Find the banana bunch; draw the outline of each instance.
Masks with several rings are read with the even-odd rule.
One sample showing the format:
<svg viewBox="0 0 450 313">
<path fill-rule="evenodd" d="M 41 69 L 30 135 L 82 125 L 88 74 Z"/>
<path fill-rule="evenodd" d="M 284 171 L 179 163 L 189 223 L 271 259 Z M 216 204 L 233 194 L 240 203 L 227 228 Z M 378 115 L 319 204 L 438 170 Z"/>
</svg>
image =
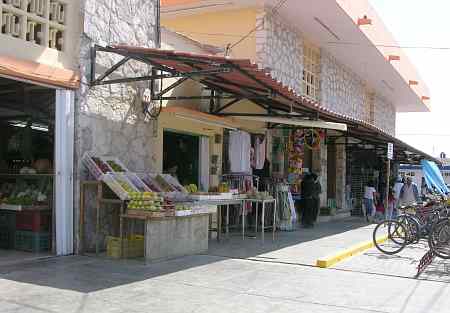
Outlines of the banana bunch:
<svg viewBox="0 0 450 313">
<path fill-rule="evenodd" d="M 196 184 L 188 184 L 190 185 L 186 185 L 185 188 L 188 192 L 189 193 L 194 193 L 198 192 L 198 188 Z"/>
</svg>

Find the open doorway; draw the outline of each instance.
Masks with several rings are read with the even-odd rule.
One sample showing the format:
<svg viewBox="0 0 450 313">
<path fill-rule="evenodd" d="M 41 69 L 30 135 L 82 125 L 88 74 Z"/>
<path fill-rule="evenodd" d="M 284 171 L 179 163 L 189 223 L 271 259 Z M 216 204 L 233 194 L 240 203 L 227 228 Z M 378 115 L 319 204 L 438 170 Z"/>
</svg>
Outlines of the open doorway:
<svg viewBox="0 0 450 313">
<path fill-rule="evenodd" d="M 178 178 L 181 184 L 186 185 L 192 184 L 199 185 L 199 136 L 172 131 L 168 130 L 164 130 L 163 139 L 163 170 L 165 173 L 169 173 Z"/>
<path fill-rule="evenodd" d="M 54 89 L 25 82 L 0 77 L 0 226 L 0 265 L 49 255 L 55 253 L 55 232 L 54 221 L 55 217 L 54 204 L 54 171 L 55 141 L 55 105 L 56 97 Z"/>
</svg>

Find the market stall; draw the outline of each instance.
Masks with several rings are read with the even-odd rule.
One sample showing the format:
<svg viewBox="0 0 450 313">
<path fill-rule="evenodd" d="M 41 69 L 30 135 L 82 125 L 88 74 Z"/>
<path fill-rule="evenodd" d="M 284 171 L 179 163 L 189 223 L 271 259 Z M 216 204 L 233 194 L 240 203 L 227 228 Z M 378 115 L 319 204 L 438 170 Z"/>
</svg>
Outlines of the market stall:
<svg viewBox="0 0 450 313">
<path fill-rule="evenodd" d="M 115 204 L 118 209 L 119 229 L 111 231 L 117 235 L 107 237 L 106 246 L 108 255 L 118 257 L 137 257 L 145 254 L 146 261 L 152 261 L 184 255 L 204 252 L 208 246 L 208 236 L 210 225 L 210 215 L 216 212 L 218 217 L 217 228 L 217 239 L 220 240 L 222 231 L 222 211 L 225 207 L 226 217 L 225 227 L 228 235 L 229 215 L 231 210 L 241 213 L 243 206 L 243 195 L 233 194 L 224 182 L 220 187 L 220 192 L 197 192 L 195 185 L 182 186 L 173 176 L 166 174 L 144 173 L 133 173 L 119 160 L 113 157 L 97 156 L 87 152 L 82 160 L 95 180 L 82 182 L 81 190 L 80 219 L 80 242 L 83 243 L 84 227 L 86 216 L 85 195 L 86 187 L 96 187 L 96 218 L 95 225 L 96 254 L 102 250 L 99 243 L 101 218 L 100 213 L 103 204 Z M 136 236 L 134 229 L 135 221 L 143 221 L 145 225 L 143 229 L 144 236 Z M 141 253 L 136 252 L 136 246 L 142 247 Z"/>
</svg>

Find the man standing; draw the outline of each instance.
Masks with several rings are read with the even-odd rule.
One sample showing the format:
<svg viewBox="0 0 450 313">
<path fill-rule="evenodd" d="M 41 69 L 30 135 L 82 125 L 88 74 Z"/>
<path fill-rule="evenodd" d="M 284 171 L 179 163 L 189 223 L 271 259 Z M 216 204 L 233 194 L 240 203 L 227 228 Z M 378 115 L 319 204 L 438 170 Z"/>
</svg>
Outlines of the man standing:
<svg viewBox="0 0 450 313">
<path fill-rule="evenodd" d="M 394 197 L 395 205 L 394 209 L 398 209 L 401 204 L 400 201 L 400 194 L 402 189 L 404 185 L 404 182 L 403 182 L 401 177 L 399 176 L 396 181 L 393 188 Z"/>
<path fill-rule="evenodd" d="M 419 201 L 419 193 L 418 188 L 416 184 L 412 182 L 412 178 L 411 177 L 407 177 L 406 183 L 402 188 L 400 194 L 400 200 L 402 205 L 410 205 Z"/>
<path fill-rule="evenodd" d="M 302 224 L 305 228 L 309 228 L 313 226 L 313 221 L 314 201 L 313 197 L 314 191 L 314 180 L 311 174 L 306 174 L 303 179 L 301 184 L 302 210 Z"/>
</svg>

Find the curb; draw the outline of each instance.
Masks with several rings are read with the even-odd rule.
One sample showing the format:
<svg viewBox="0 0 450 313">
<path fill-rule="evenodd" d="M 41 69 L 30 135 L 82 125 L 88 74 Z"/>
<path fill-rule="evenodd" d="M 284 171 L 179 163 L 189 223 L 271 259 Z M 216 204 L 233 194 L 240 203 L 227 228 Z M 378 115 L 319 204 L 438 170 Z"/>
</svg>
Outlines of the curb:
<svg viewBox="0 0 450 313">
<path fill-rule="evenodd" d="M 356 245 L 342 251 L 341 251 L 334 255 L 318 259 L 316 262 L 316 266 L 322 268 L 326 268 L 330 267 L 339 262 L 351 257 L 355 255 L 371 248 L 375 246 L 373 241 L 368 241 Z M 377 243 L 381 243 L 387 240 L 387 236 L 384 236 L 377 239 Z"/>
</svg>

